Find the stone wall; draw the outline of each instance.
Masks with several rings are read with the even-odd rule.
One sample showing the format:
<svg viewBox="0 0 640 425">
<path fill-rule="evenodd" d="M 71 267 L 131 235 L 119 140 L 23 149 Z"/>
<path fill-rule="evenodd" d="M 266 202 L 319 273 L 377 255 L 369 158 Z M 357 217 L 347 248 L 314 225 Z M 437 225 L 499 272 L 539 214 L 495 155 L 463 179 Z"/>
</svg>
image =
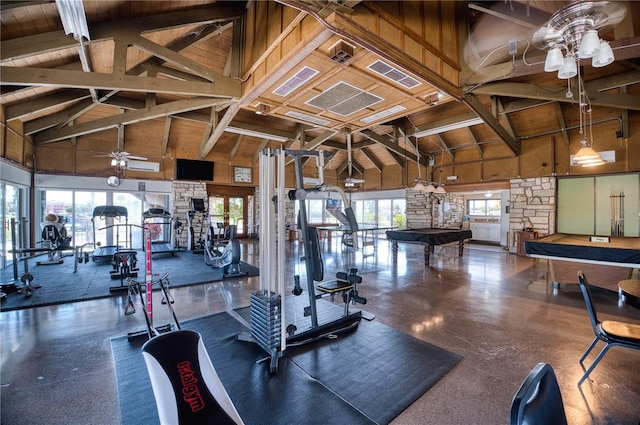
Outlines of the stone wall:
<svg viewBox="0 0 640 425">
<path fill-rule="evenodd" d="M 406 216 L 407 228 L 413 228 L 432 227 L 431 200 L 428 193 L 407 188 L 406 191 Z"/>
<path fill-rule="evenodd" d="M 539 237 L 555 233 L 556 215 L 556 201 L 557 193 L 556 189 L 557 181 L 556 177 L 538 177 L 540 178 L 517 179 L 510 180 L 510 218 L 509 229 L 511 236 L 516 231 L 522 230 L 526 228 L 533 228 L 533 230 L 538 232 Z M 509 249 L 511 253 L 516 253 L 516 247 L 512 236 L 509 242 Z"/>
<path fill-rule="evenodd" d="M 178 238 L 179 246 L 188 248 L 188 234 L 189 232 L 187 218 L 187 213 L 191 208 L 191 198 L 201 198 L 205 200 L 205 206 L 208 206 L 208 199 L 206 183 L 202 182 L 180 181 L 173 181 L 172 184 L 171 198 L 172 212 L 173 217 L 183 223 L 182 230 Z M 201 225 L 201 216 L 199 215 L 194 218 L 194 227 L 199 230 Z M 204 228 L 206 234 L 206 223 Z"/>
<path fill-rule="evenodd" d="M 452 228 L 461 228 L 464 212 L 464 197 L 459 195 L 452 194 L 440 195 L 436 195 L 407 188 L 406 191 L 406 210 L 407 228 L 437 227 Z"/>
</svg>

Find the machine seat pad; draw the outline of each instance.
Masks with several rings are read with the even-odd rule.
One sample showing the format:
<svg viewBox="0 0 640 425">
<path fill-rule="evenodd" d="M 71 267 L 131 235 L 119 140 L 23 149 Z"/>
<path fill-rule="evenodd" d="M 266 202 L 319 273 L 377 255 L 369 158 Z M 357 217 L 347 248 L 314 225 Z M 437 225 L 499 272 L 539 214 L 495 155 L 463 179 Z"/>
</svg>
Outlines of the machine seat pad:
<svg viewBox="0 0 640 425">
<path fill-rule="evenodd" d="M 317 285 L 317 289 L 323 292 L 327 293 L 331 293 L 344 291 L 349 290 L 354 288 L 353 284 L 340 280 L 333 280 L 335 281 L 323 282 Z"/>
<path fill-rule="evenodd" d="M 141 348 L 153 389 L 161 424 L 206 424 L 237 425 L 243 423 L 216 372 L 207 353 L 199 333 L 191 330 L 178 330 L 159 335 L 146 342 Z"/>
</svg>

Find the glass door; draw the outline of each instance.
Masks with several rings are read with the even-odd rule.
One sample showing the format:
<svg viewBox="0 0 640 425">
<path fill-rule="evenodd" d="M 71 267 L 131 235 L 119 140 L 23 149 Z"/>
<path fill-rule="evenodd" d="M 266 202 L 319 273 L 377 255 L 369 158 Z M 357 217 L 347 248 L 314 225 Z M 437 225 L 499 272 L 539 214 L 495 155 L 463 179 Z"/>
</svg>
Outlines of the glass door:
<svg viewBox="0 0 640 425">
<path fill-rule="evenodd" d="M 228 223 L 228 215 L 227 210 L 225 207 L 225 198 L 221 196 L 210 196 L 209 199 L 209 224 L 213 230 L 213 231 L 216 236 L 216 238 L 219 234 L 221 238 L 224 230 Z"/>
<path fill-rule="evenodd" d="M 245 197 L 229 197 L 228 202 L 229 220 L 230 224 L 235 224 L 237 228 L 238 237 L 242 237 L 246 236 L 247 231 L 246 231 L 245 208 Z"/>
<path fill-rule="evenodd" d="M 0 190 L 2 214 L 3 225 L 1 231 L 2 249 L 1 251 L 2 255 L 0 267 L 2 270 L 13 263 L 12 256 L 9 252 L 12 248 L 13 242 L 14 230 L 12 230 L 12 219 L 14 220 L 15 226 L 15 231 L 16 243 L 18 246 L 22 236 L 20 233 L 21 229 L 18 224 L 20 217 L 20 203 L 21 190 L 16 186 L 8 184 L 3 184 Z"/>
<path fill-rule="evenodd" d="M 246 214 L 247 208 L 246 206 L 247 200 L 245 196 L 235 196 L 213 195 L 209 197 L 209 213 L 210 225 L 218 232 L 218 223 L 222 223 L 223 229 L 230 225 L 237 225 L 238 238 L 246 237 L 248 233 L 247 219 Z"/>
</svg>

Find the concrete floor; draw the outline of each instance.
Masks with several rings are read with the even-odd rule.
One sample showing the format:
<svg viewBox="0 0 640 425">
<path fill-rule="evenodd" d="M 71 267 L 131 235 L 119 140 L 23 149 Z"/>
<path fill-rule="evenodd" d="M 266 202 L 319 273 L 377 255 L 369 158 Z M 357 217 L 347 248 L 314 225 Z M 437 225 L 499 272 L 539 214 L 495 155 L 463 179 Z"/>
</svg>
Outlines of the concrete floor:
<svg viewBox="0 0 640 425">
<path fill-rule="evenodd" d="M 508 424 L 511 399 L 530 370 L 539 362 L 549 362 L 555 369 L 563 395 L 569 425 L 599 424 L 636 425 L 640 420 L 640 351 L 616 347 L 611 349 L 580 389 L 576 384 L 582 373 L 578 360 L 594 337 L 578 285 L 565 285 L 555 295 L 549 282 L 546 261 L 514 256 L 499 248 L 467 244 L 463 258 L 457 258 L 457 246 L 437 248 L 429 268 L 424 267 L 422 246 L 401 245 L 396 264 L 391 260 L 388 242 L 381 240 L 376 255 L 363 259 L 360 254 L 345 254 L 333 247 L 333 253 L 325 252 L 325 278 L 351 264 L 361 268 L 363 280 L 359 293 L 369 300 L 364 308 L 384 324 L 464 356 L 464 360 L 433 388 L 393 421 L 393 425 L 418 424 Z M 119 424 L 119 411 L 110 338 L 145 329 L 143 313 L 124 316 L 125 296 L 106 299 L 1 313 L 1 423 L 6 424 Z M 258 277 L 172 289 L 178 319 L 184 320 L 248 305 L 250 293 L 258 288 Z M 596 290 L 596 300 L 602 318 L 628 320 L 640 324 L 640 311 L 618 302 L 616 293 Z M 245 241 L 243 245 L 243 260 L 258 266 L 258 243 Z M 299 252 L 297 241 L 287 245 L 290 272 L 294 273 Z M 155 310 L 155 324 L 170 323 L 167 311 L 158 305 Z M 310 414 L 319 406 L 310 406 Z"/>
</svg>

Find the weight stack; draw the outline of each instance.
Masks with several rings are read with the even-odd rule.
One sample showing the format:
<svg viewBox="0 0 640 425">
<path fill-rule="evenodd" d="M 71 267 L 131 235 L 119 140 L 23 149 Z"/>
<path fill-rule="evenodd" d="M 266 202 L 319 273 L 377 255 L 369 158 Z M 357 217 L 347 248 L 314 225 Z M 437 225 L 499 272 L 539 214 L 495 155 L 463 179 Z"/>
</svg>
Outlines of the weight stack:
<svg viewBox="0 0 640 425">
<path fill-rule="evenodd" d="M 263 348 L 267 353 L 272 354 L 279 350 L 281 339 L 281 297 L 273 292 L 261 291 L 251 293 L 250 302 L 250 315 L 251 335 L 255 342 Z"/>
</svg>

